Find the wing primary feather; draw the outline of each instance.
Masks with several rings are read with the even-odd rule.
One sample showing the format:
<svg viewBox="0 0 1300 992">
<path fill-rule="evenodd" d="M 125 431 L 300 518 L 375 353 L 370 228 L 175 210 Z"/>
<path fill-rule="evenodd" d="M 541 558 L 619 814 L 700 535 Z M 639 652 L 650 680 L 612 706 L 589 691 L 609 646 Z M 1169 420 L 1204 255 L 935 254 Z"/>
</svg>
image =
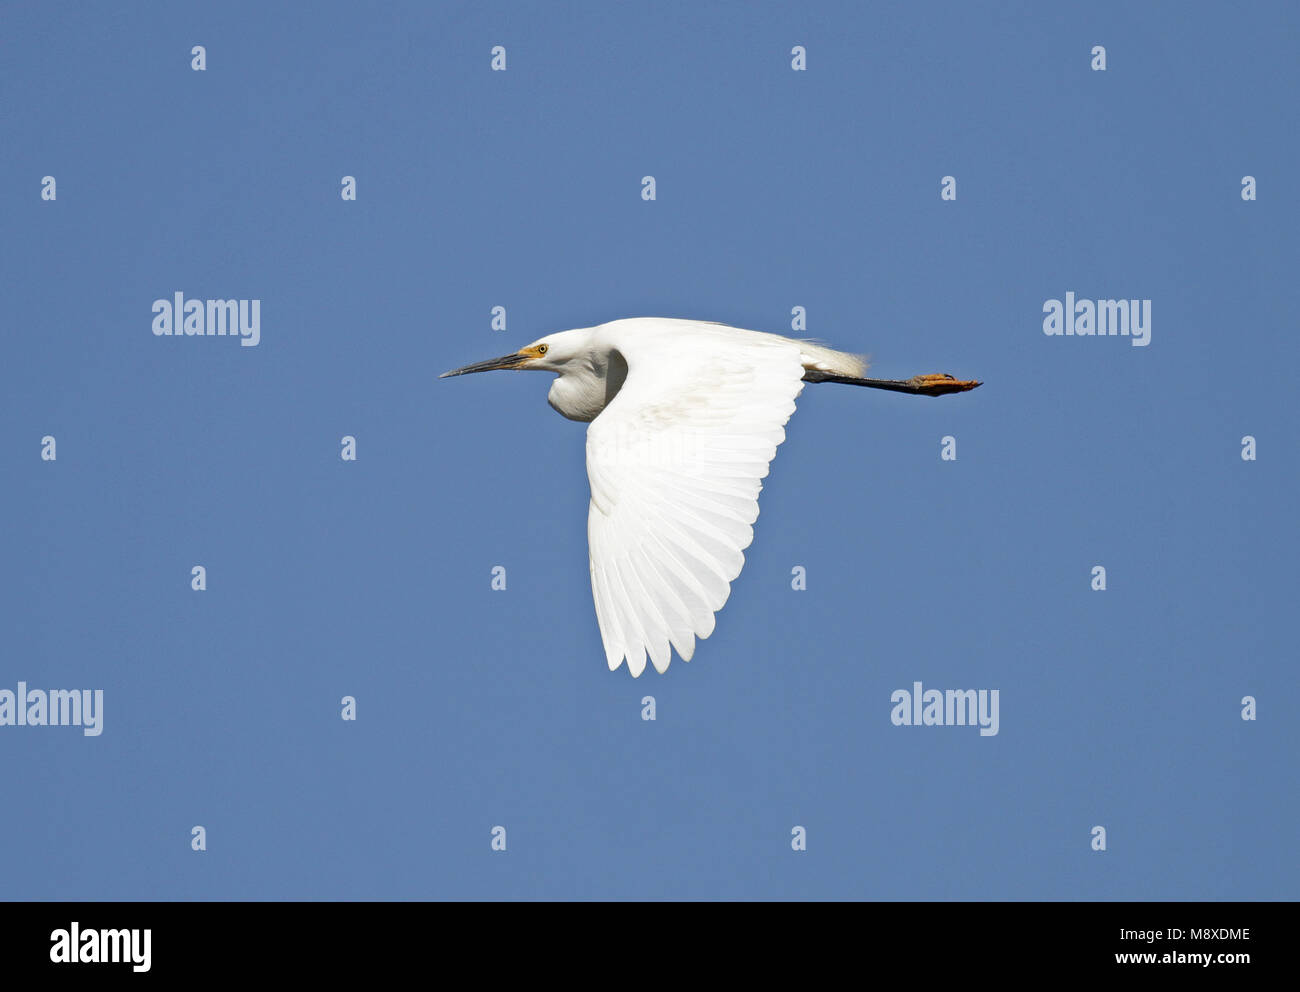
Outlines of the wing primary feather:
<svg viewBox="0 0 1300 992">
<path fill-rule="evenodd" d="M 668 669 L 673 652 L 686 661 L 693 657 L 697 640 L 709 637 L 753 540 L 763 482 L 803 385 L 803 358 L 799 341 L 696 322 L 641 319 L 614 322 L 595 329 L 596 345 L 620 354 L 628 367 L 623 385 L 588 427 L 587 460 L 592 493 L 589 530 L 593 595 L 608 665 L 615 670 L 625 659 L 633 677 L 644 672 L 647 656 L 658 672 Z"/>
</svg>

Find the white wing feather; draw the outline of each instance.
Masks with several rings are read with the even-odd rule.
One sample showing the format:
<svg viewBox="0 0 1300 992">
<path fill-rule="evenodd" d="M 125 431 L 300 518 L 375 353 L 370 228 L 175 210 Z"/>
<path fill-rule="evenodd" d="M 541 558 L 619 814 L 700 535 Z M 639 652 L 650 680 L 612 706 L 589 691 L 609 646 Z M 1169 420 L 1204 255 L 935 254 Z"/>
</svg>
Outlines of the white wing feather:
<svg viewBox="0 0 1300 992">
<path fill-rule="evenodd" d="M 590 425 L 587 437 L 587 466 L 590 484 L 589 557 L 596 613 L 610 670 L 617 669 L 626 658 L 633 677 L 644 671 L 647 655 L 659 673 L 667 670 L 673 647 L 685 662 L 692 658 L 696 638 L 707 638 L 742 566 L 758 512 L 757 498 L 802 386 L 804 363 L 798 341 L 699 322 L 658 320 L 606 324 L 598 331 L 627 364 L 626 380 L 617 395 Z"/>
</svg>

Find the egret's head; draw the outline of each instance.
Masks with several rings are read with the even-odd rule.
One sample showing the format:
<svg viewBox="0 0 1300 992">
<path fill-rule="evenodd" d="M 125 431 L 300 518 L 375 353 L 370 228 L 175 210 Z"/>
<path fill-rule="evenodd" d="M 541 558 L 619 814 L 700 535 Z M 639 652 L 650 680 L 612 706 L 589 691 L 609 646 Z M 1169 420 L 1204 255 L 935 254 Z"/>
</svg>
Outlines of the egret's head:
<svg viewBox="0 0 1300 992">
<path fill-rule="evenodd" d="M 462 367 L 443 373 L 440 378 L 493 370 L 539 370 L 563 373 L 569 364 L 584 354 L 585 331 L 565 331 L 543 337 L 513 353 Z"/>
</svg>

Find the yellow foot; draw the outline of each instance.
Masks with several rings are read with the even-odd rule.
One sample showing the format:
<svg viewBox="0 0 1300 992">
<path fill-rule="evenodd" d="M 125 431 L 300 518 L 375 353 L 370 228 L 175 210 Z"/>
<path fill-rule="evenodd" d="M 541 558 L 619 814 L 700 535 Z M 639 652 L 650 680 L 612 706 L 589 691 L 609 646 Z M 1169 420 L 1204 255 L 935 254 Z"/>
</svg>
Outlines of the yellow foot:
<svg viewBox="0 0 1300 992">
<path fill-rule="evenodd" d="M 957 380 L 953 376 L 945 374 L 928 374 L 915 376 L 906 381 L 920 394 L 935 396 L 974 389 L 982 384 L 980 381 L 968 380 Z"/>
</svg>

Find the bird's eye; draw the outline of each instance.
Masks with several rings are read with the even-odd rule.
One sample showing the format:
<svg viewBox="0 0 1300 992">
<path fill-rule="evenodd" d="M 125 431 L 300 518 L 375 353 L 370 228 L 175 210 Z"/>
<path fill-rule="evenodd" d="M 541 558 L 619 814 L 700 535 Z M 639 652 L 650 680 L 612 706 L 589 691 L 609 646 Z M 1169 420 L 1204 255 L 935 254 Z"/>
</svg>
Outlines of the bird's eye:
<svg viewBox="0 0 1300 992">
<path fill-rule="evenodd" d="M 547 353 L 548 349 L 548 345 L 544 344 L 537 345 L 537 352 L 539 356 L 543 356 Z"/>
</svg>

